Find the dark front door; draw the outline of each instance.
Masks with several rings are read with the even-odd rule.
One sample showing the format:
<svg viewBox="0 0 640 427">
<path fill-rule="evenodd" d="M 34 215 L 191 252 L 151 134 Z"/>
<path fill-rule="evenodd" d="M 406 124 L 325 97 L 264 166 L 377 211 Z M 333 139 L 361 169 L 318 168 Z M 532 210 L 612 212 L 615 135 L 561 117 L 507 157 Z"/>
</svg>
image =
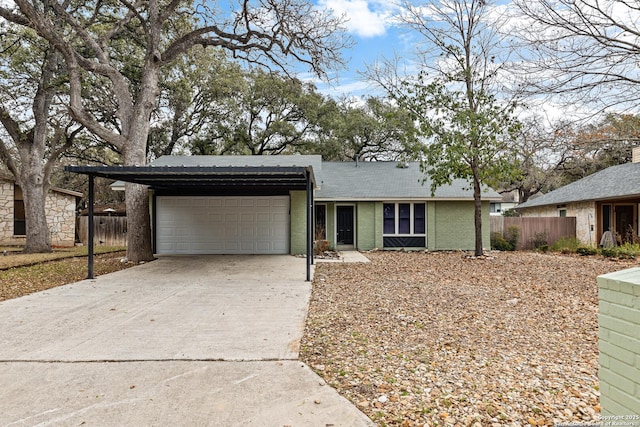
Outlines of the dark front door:
<svg viewBox="0 0 640 427">
<path fill-rule="evenodd" d="M 337 245 L 354 245 L 354 211 L 353 206 L 336 206 L 337 226 Z"/>
</svg>

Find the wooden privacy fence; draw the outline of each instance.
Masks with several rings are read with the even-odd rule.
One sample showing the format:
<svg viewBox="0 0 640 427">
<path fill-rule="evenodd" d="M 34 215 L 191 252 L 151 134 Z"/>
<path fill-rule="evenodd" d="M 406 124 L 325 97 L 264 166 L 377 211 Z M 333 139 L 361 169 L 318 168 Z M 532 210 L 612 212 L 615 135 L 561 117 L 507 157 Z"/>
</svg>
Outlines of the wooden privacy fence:
<svg viewBox="0 0 640 427">
<path fill-rule="evenodd" d="M 122 216 L 96 216 L 94 219 L 94 244 L 106 246 L 126 246 L 126 217 Z M 81 243 L 88 245 L 88 216 L 82 216 L 77 218 L 78 224 L 77 228 L 78 232 L 78 237 Z"/>
<path fill-rule="evenodd" d="M 562 237 L 576 238 L 576 217 L 515 217 L 491 216 L 490 228 L 492 233 L 496 232 L 502 234 L 511 227 L 518 227 L 520 234 L 516 250 L 534 249 L 532 241 L 538 233 L 546 233 L 547 242 L 550 246 Z"/>
</svg>

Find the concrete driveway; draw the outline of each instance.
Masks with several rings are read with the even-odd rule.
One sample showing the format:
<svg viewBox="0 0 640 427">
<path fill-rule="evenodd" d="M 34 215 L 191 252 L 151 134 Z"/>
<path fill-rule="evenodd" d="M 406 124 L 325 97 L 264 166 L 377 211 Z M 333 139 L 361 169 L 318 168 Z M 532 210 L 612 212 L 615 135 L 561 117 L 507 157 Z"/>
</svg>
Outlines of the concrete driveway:
<svg viewBox="0 0 640 427">
<path fill-rule="evenodd" d="M 304 281 L 305 259 L 288 256 L 198 256 L 194 257 L 163 257 L 153 262 L 122 271 L 0 303 L 0 425 L 146 425 L 281 426 L 371 425 L 370 421 L 297 359 L 311 290 L 311 284 Z"/>
</svg>

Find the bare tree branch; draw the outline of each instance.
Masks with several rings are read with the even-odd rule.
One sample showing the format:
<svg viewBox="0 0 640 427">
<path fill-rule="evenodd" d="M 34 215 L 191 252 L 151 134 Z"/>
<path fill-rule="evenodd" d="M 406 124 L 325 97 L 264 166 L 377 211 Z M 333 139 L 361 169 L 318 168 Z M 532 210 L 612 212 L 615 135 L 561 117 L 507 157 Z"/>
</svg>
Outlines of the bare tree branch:
<svg viewBox="0 0 640 427">
<path fill-rule="evenodd" d="M 624 1 L 604 0 L 514 0 L 520 14 L 514 22 L 521 22 L 519 26 L 509 28 L 511 35 L 519 37 L 524 48 L 520 60 L 513 69 L 521 78 L 523 87 L 532 95 L 545 95 L 562 100 L 565 104 L 574 106 L 579 103 L 601 110 L 613 107 L 625 110 L 635 110 L 640 92 L 640 71 L 637 66 L 640 49 L 640 3 Z"/>
</svg>

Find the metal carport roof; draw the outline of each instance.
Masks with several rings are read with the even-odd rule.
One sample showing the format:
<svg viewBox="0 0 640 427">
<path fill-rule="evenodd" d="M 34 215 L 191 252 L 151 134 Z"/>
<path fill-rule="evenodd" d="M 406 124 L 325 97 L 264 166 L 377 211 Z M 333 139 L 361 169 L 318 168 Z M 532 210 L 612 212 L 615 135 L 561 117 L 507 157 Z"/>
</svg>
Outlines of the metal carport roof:
<svg viewBox="0 0 640 427">
<path fill-rule="evenodd" d="M 257 186 L 284 187 L 288 189 L 305 190 L 307 183 L 307 177 L 315 186 L 315 180 L 312 167 L 294 166 L 66 166 L 66 171 L 134 183 L 147 185 L 154 189 L 170 189 L 199 188 L 215 186 L 235 187 L 248 186 Z"/>
<path fill-rule="evenodd" d="M 313 189 L 315 182 L 312 166 L 66 166 L 65 171 L 89 175 L 89 257 L 88 274 L 89 278 L 93 278 L 93 211 L 94 197 L 93 190 L 95 177 L 99 177 L 146 185 L 155 190 L 170 190 L 228 188 L 252 188 L 256 189 L 265 188 L 277 188 L 291 190 L 305 190 L 307 195 L 307 281 L 310 281 L 310 267 L 313 262 Z"/>
</svg>

